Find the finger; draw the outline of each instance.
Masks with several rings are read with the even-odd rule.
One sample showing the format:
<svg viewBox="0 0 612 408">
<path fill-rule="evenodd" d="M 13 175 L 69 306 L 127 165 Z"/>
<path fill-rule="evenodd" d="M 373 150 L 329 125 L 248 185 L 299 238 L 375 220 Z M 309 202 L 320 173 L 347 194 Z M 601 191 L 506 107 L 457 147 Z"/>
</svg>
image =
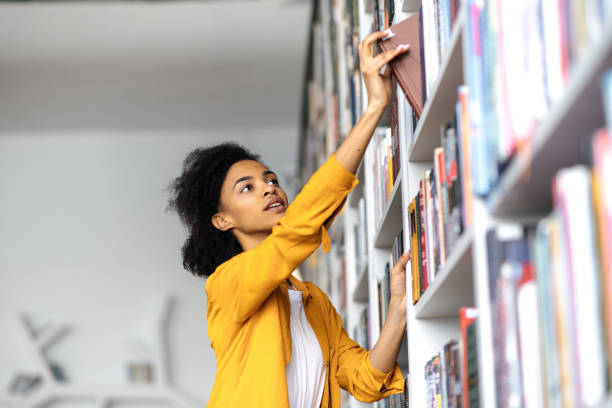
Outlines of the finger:
<svg viewBox="0 0 612 408">
<path fill-rule="evenodd" d="M 381 31 L 377 31 L 367 35 L 361 42 L 359 45 L 359 50 L 360 54 L 364 60 L 372 57 L 374 52 L 373 43 L 378 39 L 386 37 L 388 33 Z"/>
<path fill-rule="evenodd" d="M 395 269 L 404 270 L 408 261 L 410 260 L 411 256 L 410 251 L 407 251 L 399 258 L 394 268 Z"/>
<path fill-rule="evenodd" d="M 379 70 L 384 65 L 391 61 L 394 58 L 400 54 L 409 51 L 409 45 L 402 45 L 393 50 L 389 50 L 379 54 L 373 59 L 371 63 L 375 65 Z"/>
</svg>

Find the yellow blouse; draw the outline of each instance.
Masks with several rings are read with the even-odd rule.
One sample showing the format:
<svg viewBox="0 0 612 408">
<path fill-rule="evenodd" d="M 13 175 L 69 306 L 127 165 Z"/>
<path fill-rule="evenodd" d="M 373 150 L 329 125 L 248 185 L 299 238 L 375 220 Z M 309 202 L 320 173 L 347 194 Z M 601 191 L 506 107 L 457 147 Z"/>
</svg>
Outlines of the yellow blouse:
<svg viewBox="0 0 612 408">
<path fill-rule="evenodd" d="M 207 407 L 289 407 L 286 378 L 286 366 L 291 359 L 290 304 L 285 280 L 289 278 L 295 287 L 303 293 L 304 309 L 321 347 L 327 375 L 321 404 L 322 408 L 340 408 L 340 386 L 360 400 L 370 402 L 401 392 L 404 386 L 404 380 L 398 364 L 390 373 L 384 373 L 371 366 L 368 352 L 350 338 L 343 328 L 341 319 L 326 295 L 313 283 L 300 281 L 290 274 L 320 245 L 328 253 L 330 241 L 327 229 L 343 205 L 348 194 L 358 182 L 354 175 L 345 169 L 333 154 L 310 179 L 265 240 L 255 248 L 241 253 L 219 266 L 206 282 L 208 332 L 217 360 L 217 372 Z"/>
</svg>

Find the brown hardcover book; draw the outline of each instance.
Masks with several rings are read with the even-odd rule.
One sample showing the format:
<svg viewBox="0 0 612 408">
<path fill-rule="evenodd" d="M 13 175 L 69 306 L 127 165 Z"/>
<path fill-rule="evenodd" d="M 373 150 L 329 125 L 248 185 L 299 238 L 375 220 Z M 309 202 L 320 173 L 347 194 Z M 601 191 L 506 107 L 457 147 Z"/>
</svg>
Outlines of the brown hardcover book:
<svg viewBox="0 0 612 408">
<path fill-rule="evenodd" d="M 409 51 L 397 57 L 389 64 L 397 80 L 405 94 L 416 115 L 420 117 L 423 107 L 423 95 L 422 91 L 423 85 L 421 70 L 421 58 L 419 32 L 419 13 L 415 13 L 414 15 L 388 28 L 395 35 L 388 39 L 379 41 L 378 43 L 382 51 L 392 50 L 403 44 L 410 44 Z"/>
</svg>

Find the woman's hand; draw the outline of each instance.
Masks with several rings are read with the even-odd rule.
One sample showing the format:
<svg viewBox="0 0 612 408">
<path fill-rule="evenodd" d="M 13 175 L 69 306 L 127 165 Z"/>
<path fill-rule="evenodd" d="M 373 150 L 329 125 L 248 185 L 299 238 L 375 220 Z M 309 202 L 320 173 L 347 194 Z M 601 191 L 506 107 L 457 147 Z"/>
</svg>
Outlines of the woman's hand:
<svg viewBox="0 0 612 408">
<path fill-rule="evenodd" d="M 402 255 L 390 273 L 390 291 L 391 297 L 387 317 L 382 328 L 378 339 L 370 354 L 370 361 L 373 367 L 385 373 L 390 372 L 396 364 L 397 358 L 404 333 L 406 329 L 406 264 L 410 258 L 410 253 Z"/>
<path fill-rule="evenodd" d="M 398 317 L 405 319 L 406 309 L 406 265 L 410 258 L 410 252 L 408 251 L 399 258 L 396 264 L 392 269 L 390 273 L 390 295 L 391 295 L 389 308 L 389 312 L 394 311 Z"/>
<path fill-rule="evenodd" d="M 380 74 L 380 69 L 397 55 L 408 50 L 407 46 L 373 56 L 373 45 L 376 40 L 385 36 L 385 32 L 376 32 L 367 36 L 359 45 L 360 67 L 368 93 L 368 107 L 335 153 L 335 157 L 343 167 L 354 174 L 357 169 L 375 129 L 391 97 L 391 87 L 390 70 L 383 75 Z"/>
<path fill-rule="evenodd" d="M 409 49 L 409 45 L 405 44 L 393 50 L 383 52 L 374 57 L 374 42 L 379 39 L 384 38 L 389 32 L 379 31 L 370 34 L 359 44 L 360 66 L 360 70 L 363 76 L 368 96 L 368 105 L 381 109 L 385 107 L 389 102 L 391 95 L 391 86 L 390 69 L 388 66 L 384 75 L 380 73 L 381 68 L 401 53 L 405 52 Z"/>
</svg>

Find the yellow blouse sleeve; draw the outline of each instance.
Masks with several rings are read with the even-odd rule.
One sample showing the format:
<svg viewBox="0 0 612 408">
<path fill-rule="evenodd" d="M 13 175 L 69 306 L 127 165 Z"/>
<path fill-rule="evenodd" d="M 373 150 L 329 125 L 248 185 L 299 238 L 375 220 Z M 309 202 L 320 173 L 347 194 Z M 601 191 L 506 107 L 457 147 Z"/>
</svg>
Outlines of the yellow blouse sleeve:
<svg viewBox="0 0 612 408">
<path fill-rule="evenodd" d="M 338 356 L 338 368 L 336 377 L 340 386 L 347 391 L 357 399 L 364 402 L 373 402 L 404 391 L 404 377 L 398 364 L 388 373 L 382 372 L 372 366 L 370 360 L 370 351 L 365 350 L 349 337 L 342 325 L 341 318 L 327 297 L 325 297 L 329 306 L 330 330 L 336 333 L 333 337 L 337 339 L 336 352 Z"/>
<path fill-rule="evenodd" d="M 237 322 L 243 322 L 258 310 L 267 297 L 323 242 L 323 250 L 329 251 L 329 239 L 327 228 L 344 203 L 348 194 L 358 182 L 355 176 L 347 170 L 332 156 L 318 169 L 295 199 L 288 207 L 285 214 L 273 229 L 271 235 L 255 248 L 241 253 L 218 267 L 214 273 L 207 279 L 206 290 L 209 302 L 215 302 L 221 307 L 229 311 Z"/>
</svg>

